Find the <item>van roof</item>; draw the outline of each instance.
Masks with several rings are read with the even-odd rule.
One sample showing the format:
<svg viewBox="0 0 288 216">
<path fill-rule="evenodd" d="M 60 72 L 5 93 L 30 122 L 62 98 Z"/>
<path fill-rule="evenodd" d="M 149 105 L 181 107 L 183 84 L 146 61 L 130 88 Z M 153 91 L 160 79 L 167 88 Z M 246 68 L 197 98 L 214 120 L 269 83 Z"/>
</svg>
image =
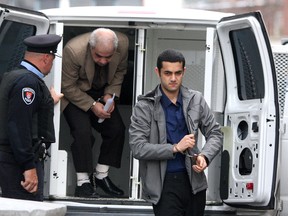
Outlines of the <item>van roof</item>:
<svg viewBox="0 0 288 216">
<path fill-rule="evenodd" d="M 74 20 L 83 21 L 87 20 L 88 21 L 98 20 L 107 21 L 116 21 L 137 22 L 148 22 L 171 23 L 187 23 L 211 25 L 215 25 L 220 19 L 224 17 L 234 15 L 231 13 L 226 13 L 193 9 L 176 8 L 175 10 L 161 7 L 162 8 L 155 8 L 140 6 L 87 6 L 83 7 L 74 7 L 60 8 L 41 10 L 48 16 L 51 21 L 59 21 L 68 22 Z"/>
</svg>

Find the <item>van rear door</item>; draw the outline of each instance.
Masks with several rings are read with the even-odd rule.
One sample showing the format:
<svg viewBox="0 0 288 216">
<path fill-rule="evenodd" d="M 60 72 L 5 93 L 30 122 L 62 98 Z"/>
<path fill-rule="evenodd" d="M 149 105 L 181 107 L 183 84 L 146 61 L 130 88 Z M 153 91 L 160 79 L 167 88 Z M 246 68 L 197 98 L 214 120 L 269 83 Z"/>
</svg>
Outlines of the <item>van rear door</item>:
<svg viewBox="0 0 288 216">
<path fill-rule="evenodd" d="M 227 97 L 224 114 L 224 143 L 221 166 L 221 180 L 220 195 L 222 200 L 229 205 L 240 206 L 264 209 L 271 209 L 275 207 L 275 192 L 277 188 L 278 179 L 277 174 L 278 160 L 279 128 L 279 110 L 276 73 L 274 66 L 273 58 L 268 36 L 266 32 L 260 11 L 246 14 L 223 18 L 217 25 L 217 32 L 222 53 L 226 77 L 227 93 Z"/>
<path fill-rule="evenodd" d="M 16 66 L 20 63 L 23 58 L 26 47 L 23 43 L 23 40 L 27 37 L 38 34 L 47 34 L 49 27 L 49 19 L 42 13 L 34 11 L 8 6 L 9 5 L 0 4 L 0 66 L 0 81 L 4 72 L 12 70 Z"/>
</svg>

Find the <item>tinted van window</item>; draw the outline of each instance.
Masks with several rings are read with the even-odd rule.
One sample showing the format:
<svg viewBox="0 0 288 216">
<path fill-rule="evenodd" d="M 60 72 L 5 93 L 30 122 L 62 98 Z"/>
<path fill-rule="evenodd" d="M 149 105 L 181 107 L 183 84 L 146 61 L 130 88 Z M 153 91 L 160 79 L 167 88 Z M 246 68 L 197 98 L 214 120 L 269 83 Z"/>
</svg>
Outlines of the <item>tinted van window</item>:
<svg viewBox="0 0 288 216">
<path fill-rule="evenodd" d="M 232 45 L 233 54 L 236 66 L 237 86 L 239 99 L 242 100 L 256 99 L 263 98 L 265 93 L 263 71 L 262 64 L 258 64 L 261 62 L 260 54 L 258 48 L 257 42 L 255 38 L 251 28 L 246 28 L 238 30 L 232 31 L 229 34 Z"/>
<path fill-rule="evenodd" d="M 9 71 L 10 71 L 17 66 L 18 66 L 23 58 L 26 47 L 23 43 L 23 41 L 26 37 L 30 36 L 35 35 L 36 29 L 36 27 L 34 26 L 21 23 L 7 20 L 4 20 L 0 28 L 1 37 L 0 38 L 0 66 L 1 64 L 0 71 L 0 81 L 4 72 Z"/>
</svg>

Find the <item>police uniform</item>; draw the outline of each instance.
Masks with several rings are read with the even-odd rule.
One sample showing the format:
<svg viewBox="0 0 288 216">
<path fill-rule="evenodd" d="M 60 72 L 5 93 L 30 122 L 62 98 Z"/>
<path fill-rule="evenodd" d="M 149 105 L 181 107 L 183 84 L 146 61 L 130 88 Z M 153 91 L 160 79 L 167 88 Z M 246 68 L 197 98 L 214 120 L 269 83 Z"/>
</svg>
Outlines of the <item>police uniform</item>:
<svg viewBox="0 0 288 216">
<path fill-rule="evenodd" d="M 39 155 L 41 147 L 43 143 L 50 144 L 55 142 L 53 119 L 54 102 L 49 90 L 43 80 L 44 76 L 36 66 L 24 59 L 18 68 L 10 72 L 6 72 L 3 76 L 0 86 L 0 185 L 2 192 L 2 196 L 10 198 L 36 200 L 43 201 L 43 161 Z M 61 41 L 61 37 L 56 35 L 39 35 L 26 38 L 23 43 L 27 46 L 27 51 L 38 53 L 48 53 L 55 54 L 57 50 L 57 44 Z M 21 181 L 24 181 L 23 172 L 32 169 L 37 168 L 38 184 L 38 192 L 34 194 L 27 192 L 21 185 Z"/>
</svg>

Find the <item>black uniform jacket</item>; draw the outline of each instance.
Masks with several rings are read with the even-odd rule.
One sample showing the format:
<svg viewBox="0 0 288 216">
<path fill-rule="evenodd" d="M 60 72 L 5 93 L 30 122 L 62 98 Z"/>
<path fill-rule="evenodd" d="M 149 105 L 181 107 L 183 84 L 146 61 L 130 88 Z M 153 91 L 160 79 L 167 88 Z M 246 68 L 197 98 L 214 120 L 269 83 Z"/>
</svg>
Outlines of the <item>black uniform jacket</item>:
<svg viewBox="0 0 288 216">
<path fill-rule="evenodd" d="M 42 79 L 35 74 L 25 68 L 20 68 L 4 74 L 3 78 L 0 85 L 0 150 L 9 151 L 13 154 L 16 161 L 24 171 L 35 167 L 35 158 L 33 146 L 37 141 L 41 139 L 45 142 L 51 143 L 55 141 L 54 127 L 53 122 L 54 104 L 49 90 Z"/>
</svg>

